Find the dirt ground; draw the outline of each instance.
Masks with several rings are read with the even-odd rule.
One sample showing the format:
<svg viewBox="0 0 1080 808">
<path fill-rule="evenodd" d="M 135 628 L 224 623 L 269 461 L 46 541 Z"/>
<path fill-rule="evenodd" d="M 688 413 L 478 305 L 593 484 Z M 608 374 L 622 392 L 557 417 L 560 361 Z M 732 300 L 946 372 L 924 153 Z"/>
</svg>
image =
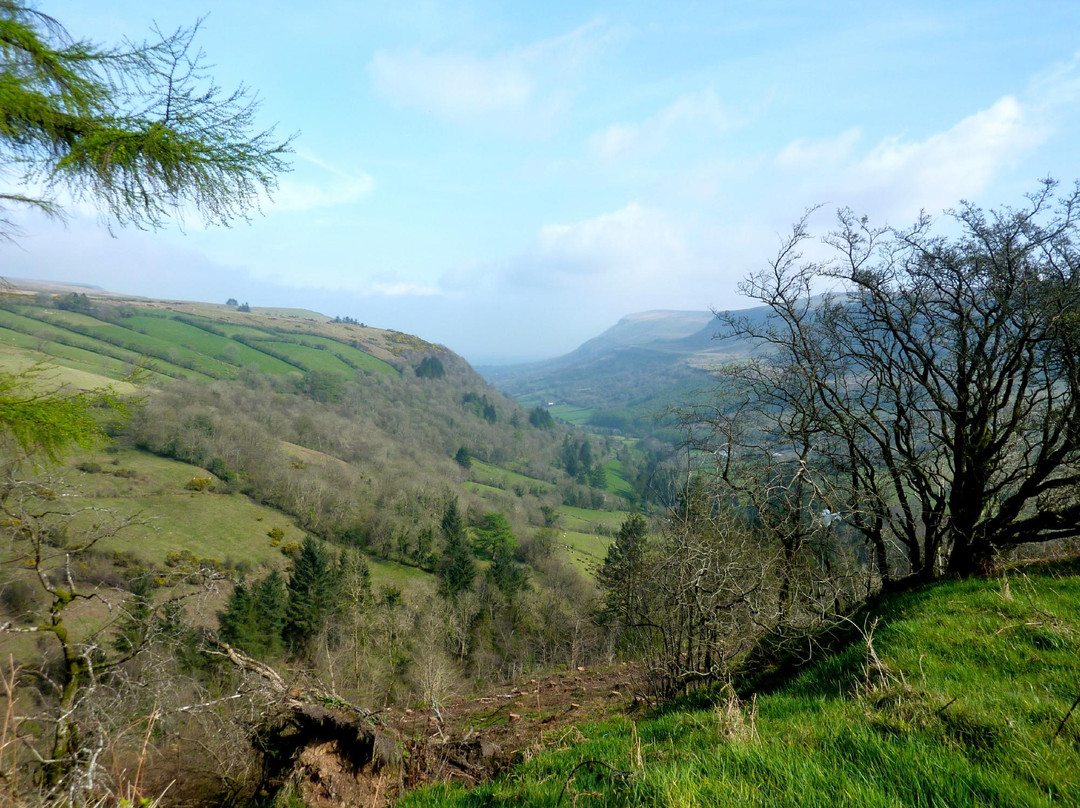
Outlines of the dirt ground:
<svg viewBox="0 0 1080 808">
<path fill-rule="evenodd" d="M 587 669 L 525 680 L 486 695 L 449 704 L 436 711 L 389 709 L 379 715 L 385 731 L 397 737 L 407 753 L 400 782 L 389 788 L 383 805 L 390 804 L 398 794 L 433 782 L 454 781 L 474 785 L 542 751 L 547 746 L 563 744 L 574 725 L 629 712 L 642 707 L 640 671 L 632 665 L 622 664 L 602 669 Z"/>
</svg>

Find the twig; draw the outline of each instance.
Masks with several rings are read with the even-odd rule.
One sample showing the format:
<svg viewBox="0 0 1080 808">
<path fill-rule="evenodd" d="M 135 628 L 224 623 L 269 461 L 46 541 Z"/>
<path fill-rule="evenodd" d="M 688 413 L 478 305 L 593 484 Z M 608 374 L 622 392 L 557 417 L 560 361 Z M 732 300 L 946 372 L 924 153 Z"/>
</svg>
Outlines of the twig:
<svg viewBox="0 0 1080 808">
<path fill-rule="evenodd" d="M 935 711 L 935 715 L 939 715 L 943 714 L 945 710 L 955 702 L 956 702 L 959 696 L 955 696 L 942 706 Z"/>
<path fill-rule="evenodd" d="M 1067 721 L 1080 703 L 1080 694 L 1078 694 L 1072 705 L 1058 726 L 1053 736 L 1052 741 L 1055 740 L 1064 728 Z"/>
</svg>

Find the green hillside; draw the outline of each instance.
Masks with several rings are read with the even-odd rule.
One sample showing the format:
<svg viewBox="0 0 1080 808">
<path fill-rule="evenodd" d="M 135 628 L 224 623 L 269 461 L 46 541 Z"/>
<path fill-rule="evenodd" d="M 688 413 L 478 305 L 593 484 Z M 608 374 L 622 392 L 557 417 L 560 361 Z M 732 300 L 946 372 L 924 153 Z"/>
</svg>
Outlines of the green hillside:
<svg viewBox="0 0 1080 808">
<path fill-rule="evenodd" d="M 576 425 L 584 425 L 635 435 L 654 435 L 667 442 L 677 442 L 681 434 L 670 427 L 669 409 L 684 406 L 712 386 L 713 380 L 707 370 L 724 362 L 749 356 L 752 347 L 748 341 L 737 337 L 716 338 L 721 328 L 716 316 L 707 311 L 649 311 L 630 315 L 565 356 L 534 363 L 478 368 L 488 380 L 526 406 L 545 405 L 552 416 Z M 765 317 L 761 307 L 738 313 L 755 320 Z"/>
<path fill-rule="evenodd" d="M 63 365 L 75 366 L 114 379 L 126 378 L 136 366 L 146 368 L 153 378 L 235 379 L 243 369 L 278 375 L 317 371 L 349 376 L 355 373 L 397 374 L 408 352 L 442 350 L 418 339 L 403 345 L 399 334 L 350 324 L 338 324 L 308 312 L 282 313 L 277 310 L 243 312 L 221 305 L 212 317 L 208 304 L 160 303 L 138 299 L 100 298 L 74 293 L 50 295 L 8 294 L 0 302 L 0 343 Z"/>
<path fill-rule="evenodd" d="M 1080 804 L 1080 575 L 1080 563 L 1014 572 L 1003 578 L 945 583 L 889 599 L 839 629 L 847 639 L 831 655 L 818 648 L 812 666 L 770 688 L 720 689 L 643 716 L 624 715 L 603 723 L 582 726 L 554 742 L 555 749 L 531 758 L 497 781 L 472 789 L 438 786 L 407 796 L 398 805 L 407 806 L 685 806 L 879 806 L 891 808 L 925 806 L 1059 806 Z"/>
</svg>

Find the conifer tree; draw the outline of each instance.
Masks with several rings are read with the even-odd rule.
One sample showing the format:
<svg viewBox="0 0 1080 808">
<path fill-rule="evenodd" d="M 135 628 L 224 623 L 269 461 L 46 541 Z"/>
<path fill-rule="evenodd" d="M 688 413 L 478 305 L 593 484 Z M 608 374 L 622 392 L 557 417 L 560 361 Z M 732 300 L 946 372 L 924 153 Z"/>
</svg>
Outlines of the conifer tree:
<svg viewBox="0 0 1080 808">
<path fill-rule="evenodd" d="M 444 551 L 438 570 L 439 579 L 439 595 L 451 600 L 456 600 L 461 593 L 472 589 L 476 570 L 468 540 L 466 529 L 457 507 L 457 500 L 450 500 L 444 512 L 440 526 L 445 540 Z"/>
<path fill-rule="evenodd" d="M 285 614 L 284 637 L 290 648 L 297 652 L 304 651 L 321 628 L 326 618 L 333 612 L 337 599 L 337 580 L 328 555 L 316 540 L 309 536 L 304 541 L 287 584 L 287 600 Z"/>
<path fill-rule="evenodd" d="M 647 522 L 641 514 L 631 514 L 626 517 L 606 555 L 603 565 L 597 572 L 596 580 L 605 595 L 606 611 L 626 623 L 632 623 L 640 617 L 641 605 L 646 598 L 648 584 L 645 578 L 645 555 L 647 540 Z"/>
<path fill-rule="evenodd" d="M 0 239 L 11 238 L 17 229 L 4 214 L 10 206 L 31 206 L 53 216 L 63 213 L 57 199 L 61 190 L 74 199 L 93 203 L 112 223 L 158 228 L 170 216 L 186 210 L 198 212 L 207 223 L 227 223 L 257 207 L 259 192 L 275 187 L 275 175 L 287 169 L 284 159 L 290 141 L 275 139 L 272 129 L 260 131 L 253 125 L 258 102 L 243 87 L 228 94 L 208 77 L 202 52 L 193 44 L 198 25 L 143 43 L 107 48 L 71 36 L 58 21 L 37 10 L 32 2 L 0 0 L 0 168 L 14 186 L 0 189 Z"/>
<path fill-rule="evenodd" d="M 283 649 L 285 620 L 287 600 L 285 582 L 279 570 L 274 570 L 261 580 L 254 591 L 255 617 L 261 641 L 259 650 L 266 655 L 278 655 Z"/>
</svg>

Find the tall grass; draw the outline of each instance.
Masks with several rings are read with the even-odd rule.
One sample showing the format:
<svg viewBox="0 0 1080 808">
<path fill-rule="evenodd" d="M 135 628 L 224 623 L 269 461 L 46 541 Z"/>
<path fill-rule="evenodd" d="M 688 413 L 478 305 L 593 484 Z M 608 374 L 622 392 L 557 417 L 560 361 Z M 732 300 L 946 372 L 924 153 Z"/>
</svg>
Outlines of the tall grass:
<svg viewBox="0 0 1080 808">
<path fill-rule="evenodd" d="M 850 644 L 784 683 L 737 703 L 729 687 L 659 711 L 635 723 L 626 717 L 587 726 L 497 781 L 472 790 L 442 785 L 407 796 L 401 806 L 715 806 L 884 807 L 943 806 L 1059 806 L 1080 804 L 1080 715 L 1069 713 L 1080 691 L 1080 564 L 1010 574 L 1008 578 L 945 583 L 891 599 L 855 621 Z"/>
</svg>

